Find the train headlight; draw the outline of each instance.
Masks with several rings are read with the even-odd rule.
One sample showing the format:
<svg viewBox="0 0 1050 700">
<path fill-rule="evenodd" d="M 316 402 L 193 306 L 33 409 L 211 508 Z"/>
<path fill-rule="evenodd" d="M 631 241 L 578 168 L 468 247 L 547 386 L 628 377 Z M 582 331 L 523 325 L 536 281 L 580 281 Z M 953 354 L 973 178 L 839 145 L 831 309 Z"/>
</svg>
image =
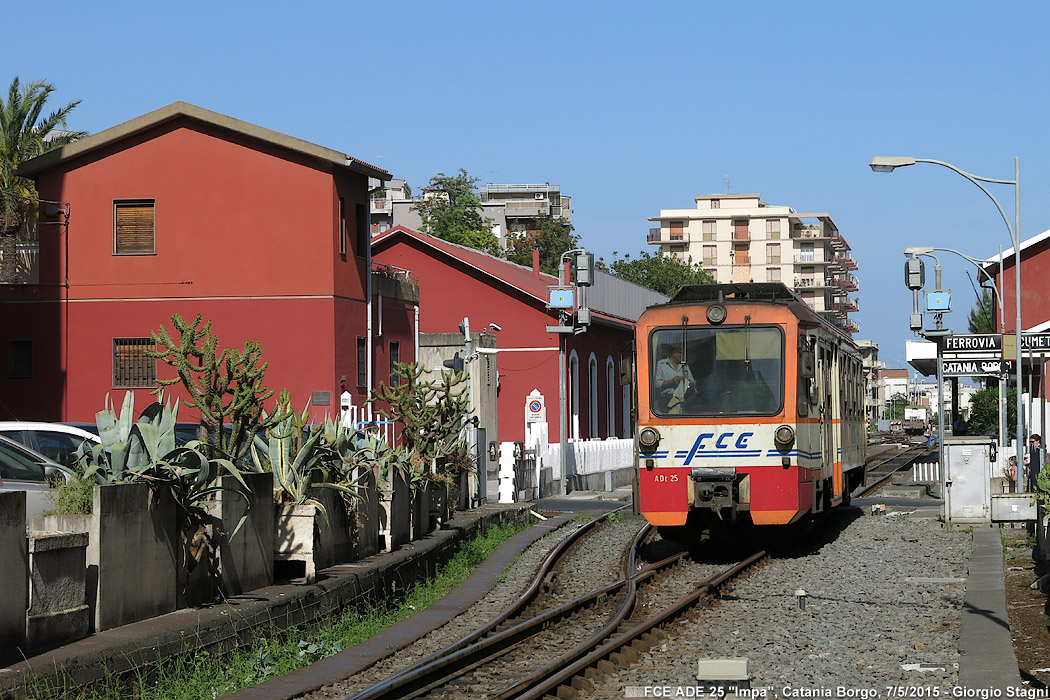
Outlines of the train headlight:
<svg viewBox="0 0 1050 700">
<path fill-rule="evenodd" d="M 795 437 L 795 433 L 792 427 L 788 425 L 782 425 L 775 430 L 774 440 L 777 448 L 783 451 L 790 449 L 794 442 Z"/>
<path fill-rule="evenodd" d="M 708 322 L 715 325 L 720 324 L 725 321 L 727 314 L 725 306 L 719 304 L 710 306 L 707 308 L 706 315 Z"/>
<path fill-rule="evenodd" d="M 641 451 L 650 452 L 655 450 L 660 441 L 661 437 L 658 431 L 652 427 L 646 427 L 641 430 L 638 435 L 638 440 Z"/>
</svg>

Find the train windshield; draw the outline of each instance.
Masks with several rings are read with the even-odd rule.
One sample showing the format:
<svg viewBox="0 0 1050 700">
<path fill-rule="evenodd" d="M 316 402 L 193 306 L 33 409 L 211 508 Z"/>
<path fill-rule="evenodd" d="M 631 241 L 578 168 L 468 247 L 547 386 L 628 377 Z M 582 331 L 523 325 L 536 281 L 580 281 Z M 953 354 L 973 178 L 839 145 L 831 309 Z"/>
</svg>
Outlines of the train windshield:
<svg viewBox="0 0 1050 700">
<path fill-rule="evenodd" d="M 651 396 L 650 400 L 653 412 L 660 415 L 707 416 L 771 415 L 782 411 L 784 388 L 784 343 L 782 330 L 777 327 L 735 326 L 736 327 L 660 329 L 653 332 L 650 339 Z"/>
</svg>

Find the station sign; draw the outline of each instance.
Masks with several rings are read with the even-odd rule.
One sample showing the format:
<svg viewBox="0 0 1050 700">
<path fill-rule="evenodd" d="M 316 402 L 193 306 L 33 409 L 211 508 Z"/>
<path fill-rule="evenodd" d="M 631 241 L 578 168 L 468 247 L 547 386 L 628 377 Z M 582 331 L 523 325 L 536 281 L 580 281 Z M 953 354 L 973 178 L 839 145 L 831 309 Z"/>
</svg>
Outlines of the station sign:
<svg viewBox="0 0 1050 700">
<path fill-rule="evenodd" d="M 1001 352 L 1003 348 L 1003 336 L 999 334 L 954 334 L 945 336 L 944 347 L 945 352 L 960 353 L 984 353 Z M 1022 350 L 1029 350 L 1036 351 L 1043 350 L 1050 351 L 1050 333 L 1024 333 L 1021 338 Z"/>
<path fill-rule="evenodd" d="M 945 360 L 943 364 L 943 377 L 956 377 L 990 375 L 1001 375 L 1011 373 L 1016 363 L 996 359 L 986 360 Z"/>
</svg>

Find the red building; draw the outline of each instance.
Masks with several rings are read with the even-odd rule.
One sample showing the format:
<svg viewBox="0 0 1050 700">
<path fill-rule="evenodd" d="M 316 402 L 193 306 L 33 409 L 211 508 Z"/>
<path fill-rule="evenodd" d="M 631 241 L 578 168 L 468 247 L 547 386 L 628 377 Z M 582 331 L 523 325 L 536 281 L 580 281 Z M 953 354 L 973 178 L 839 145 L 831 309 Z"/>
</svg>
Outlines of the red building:
<svg viewBox="0 0 1050 700">
<path fill-rule="evenodd" d="M 9 371 L 0 373 L 0 415 L 22 419 L 91 421 L 109 392 L 118 404 L 127 389 L 135 390 L 137 408 L 145 406 L 157 378 L 174 377 L 173 369 L 142 354 L 152 344 L 149 333 L 163 325 L 172 332 L 171 314 L 210 319 L 222 346 L 241 348 L 247 339 L 259 341 L 268 367 L 264 382 L 277 392 L 287 387 L 297 408 L 310 401 L 314 417 L 338 412 L 341 378 L 359 406 L 376 380 L 384 380 L 391 350 L 403 361 L 414 359 L 412 303 L 394 300 L 395 310 L 387 312 L 381 346 L 373 349 L 371 327 L 381 313 L 372 309 L 367 178 L 390 179 L 386 172 L 347 155 L 188 104 L 178 102 L 25 162 L 17 173 L 36 180 L 41 201 L 37 279 L 0 287 L 0 358 Z M 179 419 L 196 420 L 194 412 L 185 408 Z"/>
<path fill-rule="evenodd" d="M 555 277 L 480 252 L 399 226 L 372 238 L 375 261 L 406 269 L 421 285 L 420 330 L 430 333 L 454 331 L 465 316 L 470 319 L 471 330 L 498 328 L 499 416 L 499 441 L 523 440 L 526 396 L 536 388 L 546 397 L 550 442 L 560 441 L 558 413 L 559 380 L 558 335 L 546 332 L 547 326 L 557 326 L 556 314 L 547 309 L 548 287 L 559 284 Z M 589 290 L 588 305 L 593 310 L 593 321 L 585 334 L 569 336 L 566 356 L 569 388 L 568 437 L 631 437 L 631 391 L 619 384 L 619 360 L 631 357 L 634 322 L 645 306 L 667 300 L 665 296 L 598 270 L 594 284 Z M 529 352 L 524 348 L 545 348 Z"/>
<path fill-rule="evenodd" d="M 1021 318 L 1025 331 L 1044 330 L 1050 320 L 1050 237 L 1050 229 L 1021 242 Z M 988 259 L 985 268 L 994 278 L 995 284 L 1002 296 L 1004 310 L 1005 330 L 1014 330 L 1016 315 L 1015 269 L 1016 259 L 1013 247 L 1002 252 L 1002 259 L 997 255 Z M 996 305 L 996 327 L 1001 333 L 998 303 Z"/>
</svg>

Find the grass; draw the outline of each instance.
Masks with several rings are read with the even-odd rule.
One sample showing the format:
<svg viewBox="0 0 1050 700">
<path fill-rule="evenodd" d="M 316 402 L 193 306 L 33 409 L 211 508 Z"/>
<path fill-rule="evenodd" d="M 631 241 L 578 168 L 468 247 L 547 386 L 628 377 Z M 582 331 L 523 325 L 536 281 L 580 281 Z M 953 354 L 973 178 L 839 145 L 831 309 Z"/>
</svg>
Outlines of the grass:
<svg viewBox="0 0 1050 700">
<path fill-rule="evenodd" d="M 296 670 L 325 657 L 364 641 L 440 599 L 459 585 L 502 543 L 528 526 L 500 525 L 489 528 L 485 534 L 464 543 L 450 561 L 441 568 L 433 578 L 411 586 L 402 598 L 377 601 L 370 605 L 348 610 L 330 619 L 316 621 L 309 630 L 294 628 L 281 631 L 274 630 L 256 639 L 252 645 L 223 655 L 201 649 L 159 662 L 150 668 L 141 670 L 132 678 L 120 678 L 110 673 L 89 688 L 72 688 L 65 684 L 42 680 L 27 689 L 25 697 L 30 700 L 49 700 L 53 698 L 76 700 L 195 700 L 217 697 Z"/>
</svg>

